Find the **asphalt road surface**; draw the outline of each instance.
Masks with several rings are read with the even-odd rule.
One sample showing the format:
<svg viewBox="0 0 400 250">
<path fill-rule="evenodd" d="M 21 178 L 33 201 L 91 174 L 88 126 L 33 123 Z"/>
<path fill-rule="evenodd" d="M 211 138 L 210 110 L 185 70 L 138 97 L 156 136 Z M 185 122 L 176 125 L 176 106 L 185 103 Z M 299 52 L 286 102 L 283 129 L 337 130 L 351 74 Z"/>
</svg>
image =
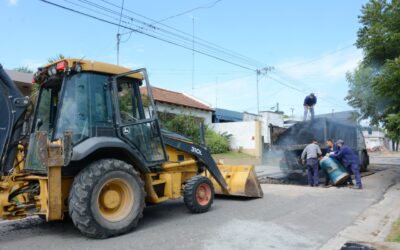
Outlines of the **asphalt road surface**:
<svg viewBox="0 0 400 250">
<path fill-rule="evenodd" d="M 133 249 L 318 249 L 339 232 L 354 222 L 358 215 L 367 208 L 380 200 L 387 189 L 395 183 L 400 181 L 400 170 L 399 159 L 392 159 L 379 167 L 380 171 L 363 179 L 364 185 L 364 190 L 355 190 L 347 188 L 313 188 L 302 186 L 263 184 L 264 198 L 260 199 L 245 199 L 217 198 L 209 212 L 202 214 L 192 214 L 188 212 L 181 200 L 173 201 L 155 206 L 147 207 L 144 212 L 144 217 L 134 231 L 125 235 L 105 240 L 96 240 L 87 238 L 80 234 L 70 221 L 45 223 L 38 218 L 30 218 L 19 221 L 10 222 L 6 221 L 0 222 L 0 249 Z"/>
</svg>

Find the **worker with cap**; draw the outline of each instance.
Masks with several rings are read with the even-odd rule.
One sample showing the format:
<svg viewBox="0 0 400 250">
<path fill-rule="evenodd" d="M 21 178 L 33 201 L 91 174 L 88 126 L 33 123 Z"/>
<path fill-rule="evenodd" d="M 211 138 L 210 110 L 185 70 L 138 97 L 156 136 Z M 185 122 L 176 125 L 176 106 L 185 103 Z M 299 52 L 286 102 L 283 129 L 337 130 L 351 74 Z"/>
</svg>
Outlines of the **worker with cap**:
<svg viewBox="0 0 400 250">
<path fill-rule="evenodd" d="M 356 189 L 362 189 L 362 185 L 360 171 L 360 162 L 358 156 L 354 153 L 352 149 L 346 145 L 345 145 L 343 140 L 337 140 L 336 144 L 338 151 L 336 152 L 330 153 L 330 157 L 336 158 L 336 159 L 341 161 L 346 168 L 349 173 L 349 174 L 353 173 L 355 178 L 356 184 Z M 348 180 L 348 184 L 353 185 L 353 183 L 350 175 Z"/>
<path fill-rule="evenodd" d="M 317 99 L 314 93 L 311 93 L 311 94 L 305 97 L 303 105 L 304 107 L 304 116 L 303 120 L 305 121 L 307 117 L 308 111 L 310 112 L 311 116 L 311 120 L 314 120 L 314 107 L 317 102 Z"/>
<path fill-rule="evenodd" d="M 316 139 L 312 139 L 312 142 L 305 147 L 301 155 L 301 158 L 304 165 L 305 160 L 306 162 L 307 169 L 308 175 L 308 182 L 309 186 L 313 186 L 316 187 L 320 184 L 319 183 L 318 160 L 319 156 L 323 155 Z"/>
</svg>

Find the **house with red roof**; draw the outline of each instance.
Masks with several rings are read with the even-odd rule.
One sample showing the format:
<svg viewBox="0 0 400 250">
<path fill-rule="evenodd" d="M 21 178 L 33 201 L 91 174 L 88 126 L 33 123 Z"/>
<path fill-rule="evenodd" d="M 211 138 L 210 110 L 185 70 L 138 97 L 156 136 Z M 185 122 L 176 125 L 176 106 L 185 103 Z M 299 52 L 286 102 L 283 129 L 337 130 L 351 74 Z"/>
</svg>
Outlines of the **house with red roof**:
<svg viewBox="0 0 400 250">
<path fill-rule="evenodd" d="M 205 124 L 212 124 L 212 114 L 214 110 L 210 105 L 188 94 L 155 87 L 153 85 L 152 90 L 153 98 L 158 112 L 163 112 L 171 114 L 181 114 L 190 115 L 198 118 L 203 119 Z M 142 94 L 147 95 L 147 88 L 141 88 Z"/>
</svg>

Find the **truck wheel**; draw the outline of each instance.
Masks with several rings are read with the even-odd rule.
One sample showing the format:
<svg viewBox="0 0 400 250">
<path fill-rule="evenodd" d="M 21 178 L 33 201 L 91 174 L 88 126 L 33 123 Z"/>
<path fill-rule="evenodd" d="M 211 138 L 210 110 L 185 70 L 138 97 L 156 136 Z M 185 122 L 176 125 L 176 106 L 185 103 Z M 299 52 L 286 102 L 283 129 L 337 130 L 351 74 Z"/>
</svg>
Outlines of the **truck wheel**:
<svg viewBox="0 0 400 250">
<path fill-rule="evenodd" d="M 84 235 L 94 238 L 105 238 L 122 234 L 132 230 L 137 224 L 142 215 L 145 204 L 145 194 L 143 182 L 132 166 L 122 161 L 114 159 L 102 159 L 92 163 L 80 172 L 75 178 L 70 191 L 69 198 L 69 214 L 74 224 Z"/>
<path fill-rule="evenodd" d="M 186 206 L 191 212 L 196 213 L 201 213 L 205 212 L 209 210 L 213 202 L 214 196 L 214 190 L 213 185 L 209 178 L 204 176 L 196 175 L 189 180 L 185 185 L 184 190 L 184 202 Z"/>
<path fill-rule="evenodd" d="M 362 172 L 366 172 L 369 164 L 369 157 L 366 151 L 363 150 L 361 153 L 361 157 L 360 162 L 361 162 L 360 171 Z"/>
</svg>

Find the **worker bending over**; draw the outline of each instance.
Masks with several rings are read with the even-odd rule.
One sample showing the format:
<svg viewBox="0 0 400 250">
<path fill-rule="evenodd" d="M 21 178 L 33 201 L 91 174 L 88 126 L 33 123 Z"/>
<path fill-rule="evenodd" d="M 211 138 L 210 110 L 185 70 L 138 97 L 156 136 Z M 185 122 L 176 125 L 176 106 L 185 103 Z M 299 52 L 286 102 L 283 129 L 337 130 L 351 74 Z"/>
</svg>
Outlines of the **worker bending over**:
<svg viewBox="0 0 400 250">
<path fill-rule="evenodd" d="M 362 185 L 360 171 L 360 162 L 358 156 L 352 151 L 353 150 L 346 145 L 344 145 L 344 140 L 337 140 L 336 145 L 339 151 L 330 153 L 330 157 L 336 158 L 336 159 L 341 161 L 349 174 L 349 179 L 347 180 L 348 184 L 353 185 L 353 182 L 351 178 L 351 172 L 353 173 L 355 178 L 356 184 L 356 189 L 362 189 Z"/>
<path fill-rule="evenodd" d="M 307 171 L 308 173 L 308 182 L 309 186 L 312 186 L 317 187 L 319 184 L 318 163 L 318 157 L 322 155 L 321 149 L 320 148 L 317 143 L 318 143 L 316 139 L 313 139 L 311 143 L 306 146 L 303 151 L 301 157 L 303 163 L 303 165 L 306 160 Z"/>
</svg>

